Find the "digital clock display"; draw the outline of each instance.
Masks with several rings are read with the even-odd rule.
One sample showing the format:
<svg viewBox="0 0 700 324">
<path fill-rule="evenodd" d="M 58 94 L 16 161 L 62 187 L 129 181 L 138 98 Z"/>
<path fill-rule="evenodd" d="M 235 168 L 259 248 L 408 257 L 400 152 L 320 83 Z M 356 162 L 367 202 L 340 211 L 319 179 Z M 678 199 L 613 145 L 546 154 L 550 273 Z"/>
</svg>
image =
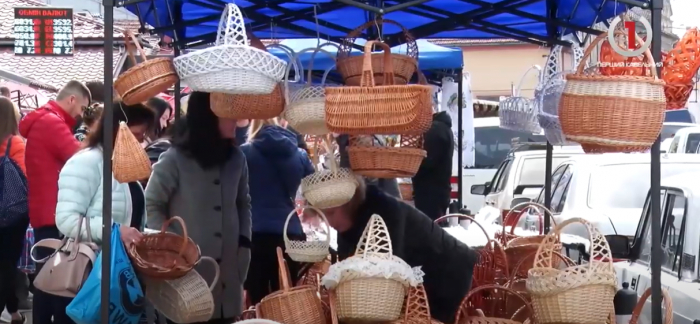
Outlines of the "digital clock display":
<svg viewBox="0 0 700 324">
<path fill-rule="evenodd" d="M 73 55 L 74 42 L 73 33 L 73 8 L 31 7 L 29 8 L 14 8 L 14 22 L 13 26 L 14 46 L 14 51 L 15 55 L 33 55 L 66 56 Z"/>
</svg>

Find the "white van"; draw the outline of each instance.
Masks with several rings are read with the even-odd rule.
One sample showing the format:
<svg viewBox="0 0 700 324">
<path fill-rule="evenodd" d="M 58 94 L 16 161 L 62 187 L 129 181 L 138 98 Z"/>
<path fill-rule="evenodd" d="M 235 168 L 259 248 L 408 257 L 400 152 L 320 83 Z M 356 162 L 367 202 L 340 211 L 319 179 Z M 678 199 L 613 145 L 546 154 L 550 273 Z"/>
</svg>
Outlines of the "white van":
<svg viewBox="0 0 700 324">
<path fill-rule="evenodd" d="M 666 153 L 673 154 L 694 154 L 699 153 L 698 150 L 700 147 L 700 126 L 693 126 L 679 129 L 674 135 L 673 139 L 671 141 L 668 145 L 669 146 Z"/>
</svg>

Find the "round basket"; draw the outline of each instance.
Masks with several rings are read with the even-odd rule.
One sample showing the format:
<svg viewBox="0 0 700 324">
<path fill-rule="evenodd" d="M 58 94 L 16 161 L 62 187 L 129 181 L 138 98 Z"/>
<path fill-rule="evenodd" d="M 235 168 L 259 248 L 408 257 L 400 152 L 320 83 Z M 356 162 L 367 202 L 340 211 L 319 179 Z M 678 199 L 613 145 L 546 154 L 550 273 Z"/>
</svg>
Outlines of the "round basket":
<svg viewBox="0 0 700 324">
<path fill-rule="evenodd" d="M 632 76 L 606 76 L 584 73 L 584 66 L 581 62 L 576 73 L 566 75 L 566 86 L 561 98 L 559 113 L 562 129 L 567 140 L 580 143 L 585 152 L 646 152 L 657 139 L 662 127 L 666 105 L 663 81 L 658 80 L 655 69 L 650 69 L 652 77 Z M 598 44 L 606 37 L 606 33 L 601 33 L 587 49 L 582 62 L 586 61 Z M 656 65 L 648 49 L 645 53 L 650 66 Z"/>
<path fill-rule="evenodd" d="M 557 44 L 551 51 L 545 66 L 544 77 L 544 86 L 540 89 L 535 90 L 535 99 L 538 103 L 539 110 L 537 116 L 540 127 L 544 130 L 545 136 L 548 142 L 553 145 L 563 145 L 568 143 L 561 129 L 561 124 L 559 120 L 559 106 L 561 95 L 564 90 L 566 83 L 564 75 L 571 72 L 563 70 L 563 58 L 562 53 L 563 47 Z M 572 66 L 571 70 L 575 70 L 583 57 L 583 51 L 576 42 L 571 42 L 571 48 L 573 55 Z"/>
<path fill-rule="evenodd" d="M 320 136 L 316 140 L 314 153 L 312 159 L 315 166 L 319 165 L 320 146 L 321 142 L 326 152 L 326 160 L 330 166 L 330 170 L 321 169 L 302 179 L 301 186 L 301 191 L 303 196 L 309 204 L 317 208 L 325 209 L 337 207 L 345 204 L 351 200 L 354 195 L 358 185 L 357 180 L 351 171 L 346 168 L 340 168 L 332 150 L 328 136 L 324 136 L 322 140 Z"/>
<path fill-rule="evenodd" d="M 389 46 L 377 41 L 368 41 L 365 45 L 365 54 L 358 57 L 364 59 L 363 64 L 364 77 L 358 86 L 326 87 L 326 122 L 328 130 L 335 133 L 353 135 L 392 134 L 423 134 L 429 129 L 432 122 L 432 106 L 431 87 L 427 85 L 394 85 L 394 79 L 392 69 L 392 59 Z M 371 59 L 371 48 L 376 44 L 384 50 L 384 82 L 379 86 L 375 86 L 375 76 Z"/>
<path fill-rule="evenodd" d="M 325 119 L 325 87 L 326 78 L 332 67 L 325 71 L 320 85 L 316 85 L 312 84 L 313 61 L 317 53 L 321 52 L 329 56 L 334 61 L 334 57 L 329 53 L 321 48 L 325 46 L 338 46 L 333 43 L 326 43 L 314 48 L 305 49 L 297 53 L 293 61 L 297 61 L 302 54 L 308 52 L 313 52 L 308 68 L 307 83 L 299 88 L 295 91 L 290 91 L 289 83 L 288 81 L 291 70 L 288 66 L 285 78 L 285 97 L 287 104 L 284 111 L 284 118 L 292 128 L 302 134 L 315 135 L 324 135 L 329 133 Z"/>
<path fill-rule="evenodd" d="M 144 278 L 146 292 L 145 296 L 154 307 L 167 318 L 176 323 L 190 323 L 205 322 L 211 319 L 215 306 L 212 292 L 218 282 L 220 274 L 219 267 L 216 261 L 212 258 L 204 256 L 200 260 L 206 260 L 213 264 L 215 269 L 215 276 L 210 286 L 196 270 L 189 271 L 184 277 L 173 280 L 156 280 L 148 278 Z"/>
<path fill-rule="evenodd" d="M 457 311 L 455 323 L 464 324 L 504 324 L 541 323 L 535 314 L 529 302 L 521 295 L 515 291 L 506 287 L 494 285 L 484 285 L 471 290 L 463 300 Z M 571 322 L 574 323 L 583 323 L 581 322 Z"/>
<path fill-rule="evenodd" d="M 526 282 L 527 290 L 531 297 L 534 310 L 539 323 L 605 323 L 613 309 L 613 298 L 617 289 L 617 278 L 612 262 L 612 257 L 608 243 L 605 238 L 594 225 L 581 218 L 572 218 L 563 222 L 547 235 L 538 248 L 533 268 L 529 270 Z M 574 223 L 580 223 L 588 229 L 590 246 L 590 260 L 588 264 L 559 269 L 553 267 L 553 253 L 558 252 L 557 248 L 558 236 L 565 227 Z"/>
<path fill-rule="evenodd" d="M 526 277 L 522 277 L 522 268 L 532 268 L 537 253 L 536 251 L 521 258 L 519 263 L 514 266 L 511 272 L 511 276 L 504 285 L 506 287 L 512 289 L 523 296 L 526 300 L 531 301 L 531 299 L 526 288 Z M 562 269 L 563 268 L 572 267 L 576 265 L 574 261 L 558 252 L 554 252 L 552 256 L 559 260 L 556 265 L 556 268 Z"/>
<path fill-rule="evenodd" d="M 126 122 L 120 122 L 119 128 L 117 132 L 112 158 L 112 170 L 114 178 L 121 183 L 127 183 L 147 179 L 151 173 L 151 163 L 144 149 L 129 129 Z"/>
<path fill-rule="evenodd" d="M 229 3 L 224 10 L 219 24 L 216 41 L 214 46 L 201 50 L 197 50 L 174 58 L 173 62 L 180 79 L 194 91 L 210 92 L 211 93 L 218 92 L 234 94 L 269 94 L 277 87 L 279 82 L 283 79 L 287 63 L 264 50 L 249 46 L 243 16 L 238 6 Z"/>
<path fill-rule="evenodd" d="M 360 175 L 371 178 L 402 178 L 413 177 L 417 172 L 423 160 L 427 155 L 426 151 L 422 149 L 423 143 L 423 135 L 401 135 L 401 139 L 399 147 L 380 146 L 375 146 L 375 141 L 371 139 L 368 141 L 364 138 L 360 136 L 351 136 L 349 145 L 347 149 L 350 166 L 353 172 Z"/>
<path fill-rule="evenodd" d="M 356 39 L 361 36 L 364 30 L 389 24 L 399 27 L 402 31 L 407 53 L 406 55 L 393 53 L 390 54 L 390 58 L 391 64 L 387 65 L 386 60 L 381 53 L 371 54 L 371 66 L 373 67 L 374 75 L 373 83 L 368 85 L 386 85 L 387 80 L 384 76 L 388 71 L 393 79 L 391 84 L 400 85 L 407 85 L 413 75 L 418 69 L 419 48 L 415 40 L 408 30 L 394 20 L 380 19 L 374 21 L 369 21 L 351 31 L 344 39 L 337 53 L 337 69 L 347 86 L 358 86 L 362 83 L 363 79 L 365 60 L 362 55 L 353 55 L 352 51 L 354 47 Z M 369 50 L 371 53 L 371 46 Z M 366 47 L 365 52 L 368 51 Z"/>
<path fill-rule="evenodd" d="M 673 303 L 667 289 L 662 289 L 663 303 L 664 317 L 664 324 L 673 324 L 674 320 Z M 638 301 L 636 305 L 631 318 L 628 324 L 638 324 L 639 318 L 647 301 L 651 296 L 652 291 L 651 288 L 647 288 L 642 295 Z"/>
<path fill-rule="evenodd" d="M 520 92 L 524 81 L 531 71 L 537 71 L 539 81 L 536 90 L 540 90 L 543 85 L 541 67 L 536 64 L 526 71 L 521 78 L 513 96 L 507 98 L 499 102 L 499 113 L 500 127 L 506 129 L 528 133 L 539 133 L 542 131 L 537 118 L 539 110 L 538 103 L 536 100 L 520 96 Z"/>
<path fill-rule="evenodd" d="M 260 318 L 268 319 L 283 323 L 327 324 L 326 318 L 320 298 L 317 295 L 316 287 L 310 286 L 291 287 L 289 271 L 284 260 L 282 250 L 278 246 L 277 251 L 277 258 L 279 266 L 281 290 L 275 292 L 263 298 L 256 308 Z"/>
<path fill-rule="evenodd" d="M 174 216 L 163 223 L 160 233 L 145 235 L 141 241 L 137 244 L 133 244 L 128 247 L 128 253 L 131 259 L 134 269 L 140 274 L 153 279 L 170 280 L 181 278 L 191 271 L 201 258 L 201 253 L 199 248 L 187 235 L 187 229 L 182 219 L 178 216 Z M 183 231 L 183 236 L 165 231 L 173 221 L 177 221 L 180 225 Z"/>
<path fill-rule="evenodd" d="M 291 217 L 297 217 L 297 209 L 294 210 L 288 215 L 284 224 L 283 233 L 283 237 L 285 245 L 285 252 L 289 255 L 292 260 L 299 262 L 304 262 L 313 263 L 322 261 L 328 256 L 330 244 L 330 226 L 325 216 L 321 210 L 311 206 L 307 206 L 303 208 L 309 208 L 318 213 L 328 227 L 329 232 L 327 233 L 325 241 L 289 240 L 287 233 L 288 227 Z"/>
<path fill-rule="evenodd" d="M 145 53 L 137 39 L 131 31 L 125 31 L 124 35 L 126 39 L 126 51 L 133 65 L 133 66 L 123 73 L 114 81 L 114 88 L 125 104 L 131 105 L 143 102 L 161 93 L 165 92 L 178 81 L 178 77 L 172 62 L 171 58 L 156 58 L 148 61 Z M 138 64 L 133 53 L 134 47 L 142 59 L 142 63 Z"/>
</svg>

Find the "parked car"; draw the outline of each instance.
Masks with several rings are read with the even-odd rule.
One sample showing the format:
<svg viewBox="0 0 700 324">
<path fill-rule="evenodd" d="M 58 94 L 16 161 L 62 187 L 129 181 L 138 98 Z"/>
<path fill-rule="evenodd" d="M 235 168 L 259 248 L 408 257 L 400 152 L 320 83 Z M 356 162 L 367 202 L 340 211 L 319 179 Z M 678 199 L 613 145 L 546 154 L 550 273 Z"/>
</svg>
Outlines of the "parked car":
<svg viewBox="0 0 700 324">
<path fill-rule="evenodd" d="M 700 184 L 697 180 L 700 176 L 700 172 L 670 176 L 661 180 L 661 248 L 663 257 L 661 279 L 662 286 L 667 289 L 673 302 L 674 317 L 672 323 L 677 324 L 691 324 L 700 322 L 700 277 L 698 259 L 700 252 L 700 238 L 696 231 L 700 226 Z M 649 270 L 651 258 L 650 205 L 650 192 L 646 200 L 636 233 L 632 241 L 628 256 L 630 261 L 614 263 L 619 285 L 625 282 L 640 296 L 651 286 L 651 275 Z M 652 324 L 650 310 L 651 299 L 648 299 L 638 324 Z"/>
<path fill-rule="evenodd" d="M 668 146 L 666 153 L 671 154 L 696 154 L 700 145 L 700 124 L 699 126 L 687 127 L 678 130 L 675 134 Z"/>
</svg>

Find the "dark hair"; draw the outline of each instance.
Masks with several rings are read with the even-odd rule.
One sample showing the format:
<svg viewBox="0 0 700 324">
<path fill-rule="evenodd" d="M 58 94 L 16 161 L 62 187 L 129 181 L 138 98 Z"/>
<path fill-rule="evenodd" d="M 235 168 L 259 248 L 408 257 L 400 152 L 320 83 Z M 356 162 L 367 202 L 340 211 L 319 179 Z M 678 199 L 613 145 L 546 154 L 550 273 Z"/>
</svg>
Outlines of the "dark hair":
<svg viewBox="0 0 700 324">
<path fill-rule="evenodd" d="M 151 137 L 158 138 L 164 135 L 164 130 L 166 129 L 160 127 L 160 118 L 164 115 L 166 111 L 169 111 L 171 115 L 174 113 L 173 109 L 169 103 L 165 100 L 159 97 L 151 97 L 146 103 L 147 106 L 155 110 L 156 115 L 155 118 L 155 126 L 152 131 Z"/>
<path fill-rule="evenodd" d="M 58 93 L 56 99 L 58 100 L 62 100 L 69 96 L 73 95 L 80 96 L 88 100 L 92 100 L 92 96 L 90 91 L 85 85 L 78 81 L 69 81 Z"/>
<path fill-rule="evenodd" d="M 122 103 L 120 100 L 113 103 L 113 121 L 112 125 L 113 129 L 113 133 L 112 144 L 115 141 L 120 122 L 127 122 L 127 126 L 143 125 L 147 125 L 149 128 L 152 127 L 155 119 L 155 112 L 148 107 L 142 104 L 127 105 Z M 92 148 L 99 147 L 104 142 L 104 125 L 106 114 L 102 112 L 97 128 L 89 133 L 86 143 L 86 147 Z"/>
<path fill-rule="evenodd" d="M 177 129 L 173 138 L 173 145 L 197 161 L 203 169 L 208 169 L 222 165 L 230 158 L 235 143 L 233 139 L 225 138 L 221 136 L 218 124 L 218 117 L 210 110 L 210 94 L 202 92 L 194 92 L 189 96 L 188 111 L 185 117 L 186 127 L 181 129 Z"/>
<path fill-rule="evenodd" d="M 4 97 L 0 97 L 0 141 L 5 140 L 8 136 L 13 135 L 17 135 L 18 131 L 18 122 L 16 119 L 15 110 L 13 102 L 8 98 Z M 5 152 L 0 153 L 1 154 Z"/>
<path fill-rule="evenodd" d="M 86 108 L 81 115 L 82 121 L 84 123 L 88 126 L 91 127 L 99 120 L 102 115 L 103 111 L 103 105 L 99 103 L 94 103 Z"/>
<path fill-rule="evenodd" d="M 91 101 L 94 102 L 103 103 L 105 102 L 104 93 L 105 92 L 104 87 L 105 87 L 103 82 L 101 81 L 89 81 L 85 83 L 85 85 L 90 92 L 91 96 Z"/>
<path fill-rule="evenodd" d="M 8 87 L 2 86 L 4 87 L 0 87 L 0 96 L 8 97 L 9 99 L 10 95 L 10 91 Z"/>
</svg>

